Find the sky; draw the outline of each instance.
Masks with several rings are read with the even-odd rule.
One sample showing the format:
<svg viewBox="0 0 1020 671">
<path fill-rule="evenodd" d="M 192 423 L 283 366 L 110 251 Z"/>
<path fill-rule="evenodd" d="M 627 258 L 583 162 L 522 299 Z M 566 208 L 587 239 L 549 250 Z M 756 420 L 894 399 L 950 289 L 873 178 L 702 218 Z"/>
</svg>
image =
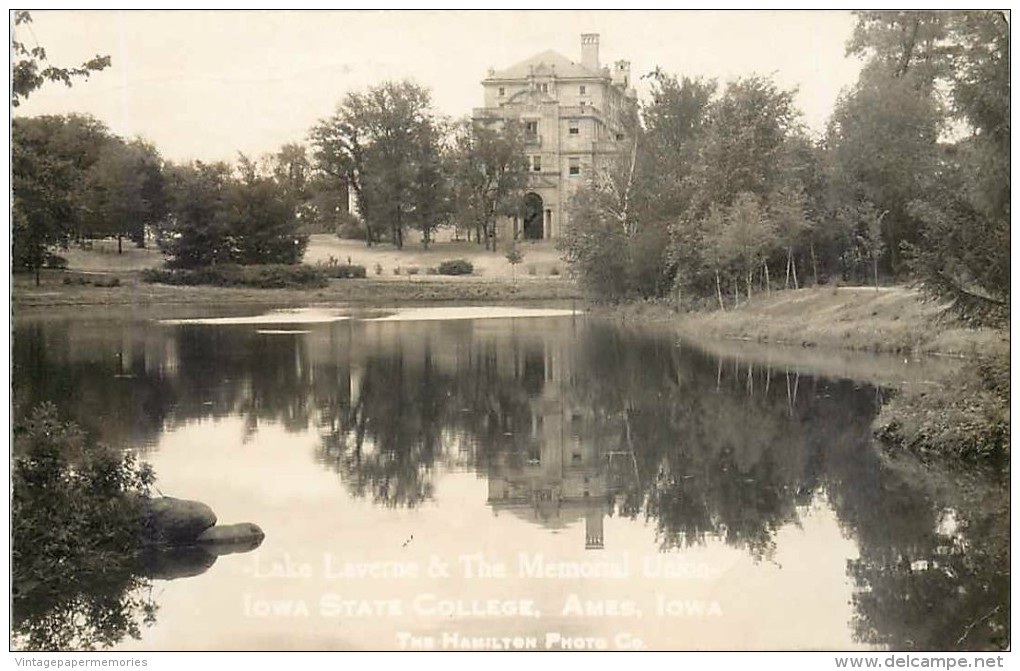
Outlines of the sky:
<svg viewBox="0 0 1020 671">
<path fill-rule="evenodd" d="M 19 116 L 88 112 L 106 123 L 115 133 L 126 137 L 143 136 L 169 160 L 233 160 L 239 152 L 258 157 L 288 142 L 305 142 L 310 126 L 332 113 L 346 92 L 363 89 L 389 79 L 410 79 L 430 88 L 438 111 L 457 118 L 482 105 L 482 81 L 489 67 L 501 69 L 549 48 L 579 62 L 581 33 L 600 33 L 600 61 L 630 60 L 634 79 L 659 67 L 671 74 L 716 78 L 721 82 L 752 74 L 771 75 L 783 89 L 798 89 L 797 102 L 809 130 L 821 132 L 841 90 L 855 83 L 862 63 L 844 53 L 855 19 L 846 11 L 441 11 L 141 11 L 35 11 L 30 28 L 19 27 L 17 38 L 30 46 L 43 45 L 52 64 L 71 67 L 99 54 L 112 56 L 112 67 L 70 87 L 50 82 L 14 111 Z M 638 82 L 639 97 L 647 94 L 647 82 Z"/>
</svg>

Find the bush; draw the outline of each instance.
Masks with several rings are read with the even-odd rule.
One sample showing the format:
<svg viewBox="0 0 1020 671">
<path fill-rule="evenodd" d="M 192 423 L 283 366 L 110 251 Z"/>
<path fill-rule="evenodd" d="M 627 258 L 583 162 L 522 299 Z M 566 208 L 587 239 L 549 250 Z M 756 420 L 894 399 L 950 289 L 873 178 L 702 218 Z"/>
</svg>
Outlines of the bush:
<svg viewBox="0 0 1020 671">
<path fill-rule="evenodd" d="M 89 275 L 75 274 L 63 277 L 62 282 L 64 285 L 93 286 L 103 288 L 111 288 L 120 286 L 120 279 L 116 277 L 102 275 L 90 277 Z"/>
<path fill-rule="evenodd" d="M 465 259 L 455 259 L 444 261 L 440 263 L 437 269 L 439 274 L 444 275 L 471 275 L 474 271 L 473 264 L 469 261 Z"/>
<path fill-rule="evenodd" d="M 355 264 L 337 264 L 325 267 L 325 271 L 328 276 L 333 278 L 346 279 L 367 278 L 366 268 L 364 266 Z"/>
<path fill-rule="evenodd" d="M 186 269 L 149 269 L 142 272 L 142 279 L 147 282 L 189 286 L 206 285 L 226 287 L 237 286 L 259 288 L 315 288 L 327 286 L 327 274 L 321 269 L 306 265 L 268 264 L 247 266 L 227 265 L 220 265 L 190 270 Z"/>
<path fill-rule="evenodd" d="M 102 573 L 121 563 L 129 565 L 142 542 L 142 496 L 147 495 L 154 478 L 149 465 L 137 463 L 131 453 L 116 452 L 88 440 L 86 434 L 75 423 L 60 421 L 55 405 L 45 404 L 34 410 L 30 416 L 16 420 L 12 433 L 14 437 L 12 476 L 12 579 L 18 596 L 85 578 L 94 573 Z"/>
<path fill-rule="evenodd" d="M 410 266 L 406 269 L 407 275 L 418 275 L 420 271 L 420 268 L 416 266 Z"/>
<path fill-rule="evenodd" d="M 562 273 L 561 272 L 558 266 L 553 266 L 550 271 L 550 276 L 558 276 Z"/>
<path fill-rule="evenodd" d="M 11 479 L 11 592 L 12 634 L 18 648 L 31 650 L 92 649 L 111 645 L 128 634 L 138 638 L 139 624 L 150 621 L 156 607 L 142 602 L 137 593 L 145 586 L 134 574 L 143 542 L 143 503 L 155 478 L 148 465 L 136 462 L 131 454 L 113 450 L 89 440 L 77 425 L 61 420 L 54 405 L 44 403 L 27 416 L 14 416 Z"/>
<path fill-rule="evenodd" d="M 924 457 L 949 458 L 967 462 L 990 461 L 995 462 L 1008 461 L 1010 449 L 1009 387 L 1009 355 L 991 355 L 978 358 L 965 364 L 960 371 L 937 387 L 921 389 L 909 388 L 898 394 L 882 408 L 875 422 L 875 435 L 887 445 L 906 447 Z"/>
<path fill-rule="evenodd" d="M 359 219 L 348 213 L 342 213 L 340 217 L 340 222 L 336 228 L 336 233 L 338 238 L 346 240 L 358 240 L 363 241 L 367 239 L 367 229 Z"/>
</svg>

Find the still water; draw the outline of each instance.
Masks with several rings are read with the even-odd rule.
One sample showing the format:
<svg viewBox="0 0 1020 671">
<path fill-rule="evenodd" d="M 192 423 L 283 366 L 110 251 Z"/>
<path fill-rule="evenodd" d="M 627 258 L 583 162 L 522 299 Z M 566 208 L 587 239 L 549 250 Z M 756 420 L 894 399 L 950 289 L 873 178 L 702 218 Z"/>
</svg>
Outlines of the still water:
<svg viewBox="0 0 1020 671">
<path fill-rule="evenodd" d="M 799 369 L 713 356 L 670 335 L 550 309 L 519 317 L 514 310 L 412 310 L 357 314 L 326 310 L 267 312 L 245 308 L 231 313 L 29 316 L 15 320 L 12 367 L 16 400 L 30 407 L 47 399 L 107 444 L 136 451 L 155 468 L 160 493 L 209 503 L 222 522 L 256 522 L 267 534 L 260 548 L 178 571 L 144 576 L 113 597 L 72 599 L 67 612 L 15 618 L 15 627 L 61 632 L 50 644 L 135 650 L 360 649 L 962 649 L 996 647 L 1008 640 L 1008 498 L 964 493 L 931 482 L 872 446 L 870 428 L 883 391 L 847 380 L 813 377 Z"/>
</svg>

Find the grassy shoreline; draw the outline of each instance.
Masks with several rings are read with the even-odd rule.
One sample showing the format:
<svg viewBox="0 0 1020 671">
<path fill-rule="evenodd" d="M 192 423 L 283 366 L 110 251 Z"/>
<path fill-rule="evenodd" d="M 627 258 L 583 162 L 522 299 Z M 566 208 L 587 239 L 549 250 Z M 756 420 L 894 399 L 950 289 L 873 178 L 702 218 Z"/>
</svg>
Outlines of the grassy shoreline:
<svg viewBox="0 0 1020 671">
<path fill-rule="evenodd" d="M 422 302 L 481 301 L 511 302 L 549 300 L 578 300 L 582 295 L 573 282 L 562 278 L 523 278 L 514 283 L 502 279 L 475 277 L 443 277 L 427 276 L 330 280 L 326 287 L 270 289 L 200 286 L 175 286 L 142 282 L 137 273 L 119 273 L 120 286 L 104 287 L 61 283 L 66 273 L 52 271 L 44 273 L 39 288 L 30 276 L 15 276 L 12 288 L 12 303 L 15 310 L 30 310 L 66 306 L 109 306 L 179 304 L 273 304 L 292 306 L 335 304 L 385 304 Z"/>
<path fill-rule="evenodd" d="M 938 460 L 989 465 L 1008 471 L 1010 450 L 1009 375 L 1009 331 L 962 326 L 947 313 L 945 305 L 924 301 L 920 292 L 903 286 L 879 289 L 858 287 L 818 288 L 776 292 L 733 310 L 679 314 L 665 304 L 641 303 L 595 310 L 625 321 L 660 325 L 716 356 L 746 355 L 749 348 L 786 366 L 804 366 L 817 372 L 850 377 L 891 388 L 893 392 L 874 422 L 875 435 L 887 446 L 912 452 L 924 461 Z M 906 378 L 895 359 L 940 356 L 955 358 L 957 364 L 933 368 L 924 383 Z M 841 366 L 832 362 L 834 352 L 869 352 L 887 357 L 873 366 Z"/>
</svg>

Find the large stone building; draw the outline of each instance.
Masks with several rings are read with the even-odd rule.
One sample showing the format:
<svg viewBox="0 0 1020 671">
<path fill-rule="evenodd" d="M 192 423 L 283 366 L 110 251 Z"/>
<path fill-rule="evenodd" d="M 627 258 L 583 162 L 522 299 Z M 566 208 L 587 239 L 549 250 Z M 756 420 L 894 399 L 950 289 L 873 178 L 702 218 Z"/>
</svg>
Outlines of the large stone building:
<svg viewBox="0 0 1020 671">
<path fill-rule="evenodd" d="M 504 221 L 499 236 L 534 240 L 558 237 L 568 220 L 567 207 L 570 197 L 600 163 L 617 155 L 626 138 L 625 117 L 636 103 L 628 61 L 619 60 L 610 68 L 600 64 L 598 34 L 582 34 L 581 39 L 581 60 L 578 64 L 551 50 L 538 54 L 504 70 L 491 70 L 483 81 L 485 106 L 474 110 L 474 120 L 496 124 L 509 119 L 519 120 L 524 129 L 529 170 L 529 191 L 525 199 L 523 216 Z"/>
</svg>

